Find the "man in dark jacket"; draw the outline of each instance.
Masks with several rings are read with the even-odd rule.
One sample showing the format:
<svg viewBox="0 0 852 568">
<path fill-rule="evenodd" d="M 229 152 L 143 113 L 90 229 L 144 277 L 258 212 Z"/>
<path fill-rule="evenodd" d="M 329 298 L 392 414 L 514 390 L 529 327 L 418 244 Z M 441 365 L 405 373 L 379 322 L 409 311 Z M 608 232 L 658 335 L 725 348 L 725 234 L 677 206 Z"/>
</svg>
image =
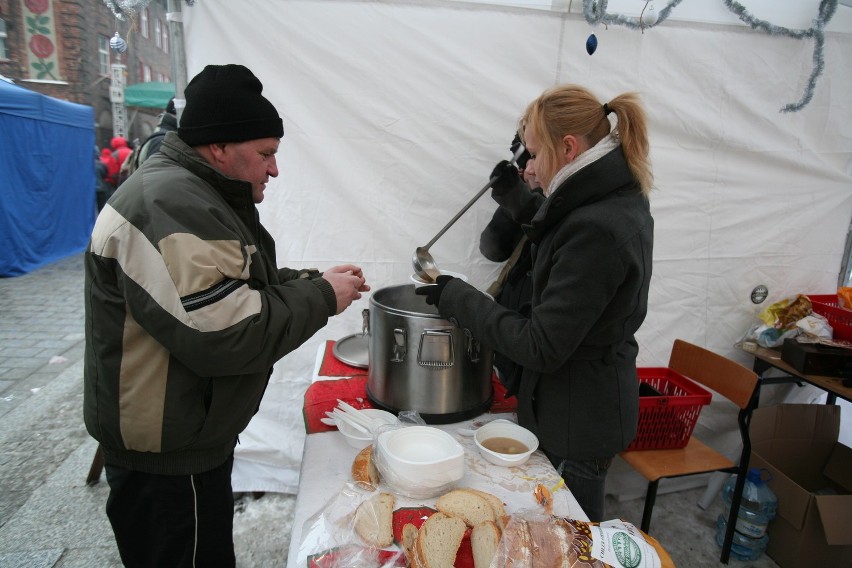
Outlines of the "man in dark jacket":
<svg viewBox="0 0 852 568">
<path fill-rule="evenodd" d="M 149 159 L 118 189 L 98 216 L 85 261 L 86 348 L 84 386 L 84 417 L 87 430 L 101 444 L 110 491 L 106 509 L 125 566 L 234 566 L 232 466 L 236 440 L 258 408 L 274 363 L 304 342 L 369 289 L 358 266 L 337 266 L 324 272 L 277 268 L 274 241 L 260 222 L 256 205 L 262 201 L 269 177 L 278 176 L 276 154 L 284 126 L 275 108 L 262 94 L 261 82 L 241 65 L 207 66 L 185 89 L 187 104 L 178 133 L 168 133 L 159 153 Z"/>
</svg>

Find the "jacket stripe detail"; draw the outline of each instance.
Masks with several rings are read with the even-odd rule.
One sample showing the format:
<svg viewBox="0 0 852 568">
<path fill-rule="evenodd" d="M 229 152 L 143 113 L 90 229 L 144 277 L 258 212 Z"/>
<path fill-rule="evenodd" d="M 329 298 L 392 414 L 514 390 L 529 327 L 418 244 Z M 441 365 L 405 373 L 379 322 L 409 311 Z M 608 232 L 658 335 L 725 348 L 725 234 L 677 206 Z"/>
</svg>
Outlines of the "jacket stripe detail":
<svg viewBox="0 0 852 568">
<path fill-rule="evenodd" d="M 126 449 L 144 452 L 161 452 L 163 422 L 169 361 L 169 353 L 137 323 L 128 310 L 125 319 L 123 339 L 123 353 L 120 370 L 118 399 L 121 435 Z"/>
<path fill-rule="evenodd" d="M 175 234 L 161 240 L 159 244 L 160 250 L 149 241 L 146 236 L 108 204 L 100 213 L 92 235 L 91 250 L 94 254 L 117 261 L 125 275 L 143 288 L 160 307 L 186 326 L 203 331 L 221 331 L 261 312 L 262 302 L 259 292 L 242 285 L 212 304 L 195 308 L 191 318 L 179 295 L 188 296 L 209 289 L 224 279 L 241 280 L 248 277 L 252 246 L 245 246 L 245 256 L 239 242 L 226 240 L 203 240 L 188 234 Z"/>
</svg>

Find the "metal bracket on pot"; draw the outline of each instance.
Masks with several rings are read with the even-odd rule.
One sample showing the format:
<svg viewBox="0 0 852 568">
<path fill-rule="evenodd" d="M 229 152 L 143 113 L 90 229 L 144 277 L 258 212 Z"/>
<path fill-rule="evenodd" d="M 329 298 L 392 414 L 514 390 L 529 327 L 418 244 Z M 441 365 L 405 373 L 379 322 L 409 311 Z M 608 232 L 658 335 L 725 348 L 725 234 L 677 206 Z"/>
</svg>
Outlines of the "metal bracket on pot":
<svg viewBox="0 0 852 568">
<path fill-rule="evenodd" d="M 480 359 L 480 344 L 473 336 L 469 329 L 465 328 L 463 331 L 466 339 L 466 344 L 467 354 L 470 361 L 474 363 L 478 363 Z"/>
<path fill-rule="evenodd" d="M 442 330 L 444 329 L 428 330 L 421 332 L 420 343 L 418 353 L 418 364 L 424 367 L 439 368 L 449 368 L 454 366 L 454 353 L 452 333 L 451 329 Z"/>
<path fill-rule="evenodd" d="M 370 328 L 369 317 L 370 313 L 369 308 L 362 310 L 362 336 L 366 336 L 370 334 Z"/>
<path fill-rule="evenodd" d="M 394 341 L 392 362 L 403 362 L 406 354 L 406 345 L 407 333 L 405 329 L 401 328 L 395 328 L 393 332 Z"/>
</svg>

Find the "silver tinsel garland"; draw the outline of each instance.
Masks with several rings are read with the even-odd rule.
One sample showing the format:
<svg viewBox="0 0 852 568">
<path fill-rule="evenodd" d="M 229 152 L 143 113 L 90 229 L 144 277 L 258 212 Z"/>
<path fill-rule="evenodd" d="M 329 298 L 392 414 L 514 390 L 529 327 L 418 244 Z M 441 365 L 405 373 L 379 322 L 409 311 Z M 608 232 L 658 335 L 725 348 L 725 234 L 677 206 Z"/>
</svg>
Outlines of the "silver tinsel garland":
<svg viewBox="0 0 852 568">
<path fill-rule="evenodd" d="M 117 19 L 122 20 L 126 18 L 134 19 L 136 12 L 150 4 L 151 0 L 103 0 L 106 6 L 109 7 Z M 188 6 L 192 6 L 196 0 L 183 0 Z"/>
<path fill-rule="evenodd" d="M 805 107 L 812 99 L 818 78 L 824 70 L 825 65 L 824 60 L 825 27 L 836 11 L 838 0 L 821 0 L 818 17 L 813 21 L 813 27 L 801 30 L 797 30 L 774 25 L 770 22 L 756 18 L 740 3 L 733 0 L 722 0 L 725 6 L 743 22 L 752 28 L 774 36 L 783 36 L 798 39 L 807 39 L 812 38 L 814 42 L 813 67 L 805 92 L 798 102 L 788 104 L 781 108 L 779 112 L 796 112 Z M 644 31 L 644 27 L 654 27 L 666 21 L 674 8 L 680 4 L 683 0 L 672 0 L 659 12 L 656 22 L 652 24 L 646 24 L 636 17 L 630 17 L 619 14 L 611 14 L 607 12 L 608 0 L 583 0 L 583 15 L 589 24 L 619 25 Z M 134 19 L 137 12 L 149 4 L 152 0 L 103 0 L 119 20 L 127 18 Z M 183 0 L 189 6 L 193 6 L 196 0 Z"/>
<path fill-rule="evenodd" d="M 779 112 L 796 112 L 805 107 L 812 99 L 818 78 L 824 70 L 824 29 L 835 13 L 838 0 L 821 0 L 819 8 L 819 13 L 811 28 L 798 30 L 777 26 L 767 21 L 755 18 L 742 4 L 733 0 L 722 0 L 725 6 L 743 22 L 752 28 L 774 36 L 783 36 L 798 39 L 814 39 L 813 69 L 804 93 L 798 102 L 788 104 L 781 108 Z M 659 13 L 657 21 L 650 26 L 641 22 L 639 18 L 607 13 L 607 0 L 583 0 L 583 15 L 589 24 L 620 25 L 633 29 L 642 29 L 659 25 L 668 18 L 672 10 L 680 4 L 683 0 L 672 0 Z"/>
</svg>

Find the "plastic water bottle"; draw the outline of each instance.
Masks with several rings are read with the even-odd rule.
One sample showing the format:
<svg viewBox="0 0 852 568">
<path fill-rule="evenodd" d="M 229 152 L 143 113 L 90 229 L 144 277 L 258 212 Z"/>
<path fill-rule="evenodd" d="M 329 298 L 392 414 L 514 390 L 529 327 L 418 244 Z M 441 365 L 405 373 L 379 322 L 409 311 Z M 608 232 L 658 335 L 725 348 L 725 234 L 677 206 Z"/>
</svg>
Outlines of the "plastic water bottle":
<svg viewBox="0 0 852 568">
<path fill-rule="evenodd" d="M 756 538 L 748 537 L 735 530 L 733 536 L 731 548 L 731 557 L 741 561 L 754 561 L 761 557 L 765 551 L 768 544 L 769 537 L 765 533 L 762 537 Z M 719 547 L 723 546 L 725 534 L 727 529 L 727 514 L 719 514 L 716 525 L 717 527 L 716 540 Z"/>
<path fill-rule="evenodd" d="M 766 534 L 767 525 L 775 517 L 777 510 L 777 498 L 761 477 L 761 471 L 757 468 L 750 468 L 747 474 L 734 533 L 731 555 L 740 560 L 754 560 L 760 557 L 766 549 L 769 538 Z M 722 497 L 726 511 L 717 518 L 717 543 L 722 547 L 737 477 L 732 476 L 723 488 Z"/>
</svg>

